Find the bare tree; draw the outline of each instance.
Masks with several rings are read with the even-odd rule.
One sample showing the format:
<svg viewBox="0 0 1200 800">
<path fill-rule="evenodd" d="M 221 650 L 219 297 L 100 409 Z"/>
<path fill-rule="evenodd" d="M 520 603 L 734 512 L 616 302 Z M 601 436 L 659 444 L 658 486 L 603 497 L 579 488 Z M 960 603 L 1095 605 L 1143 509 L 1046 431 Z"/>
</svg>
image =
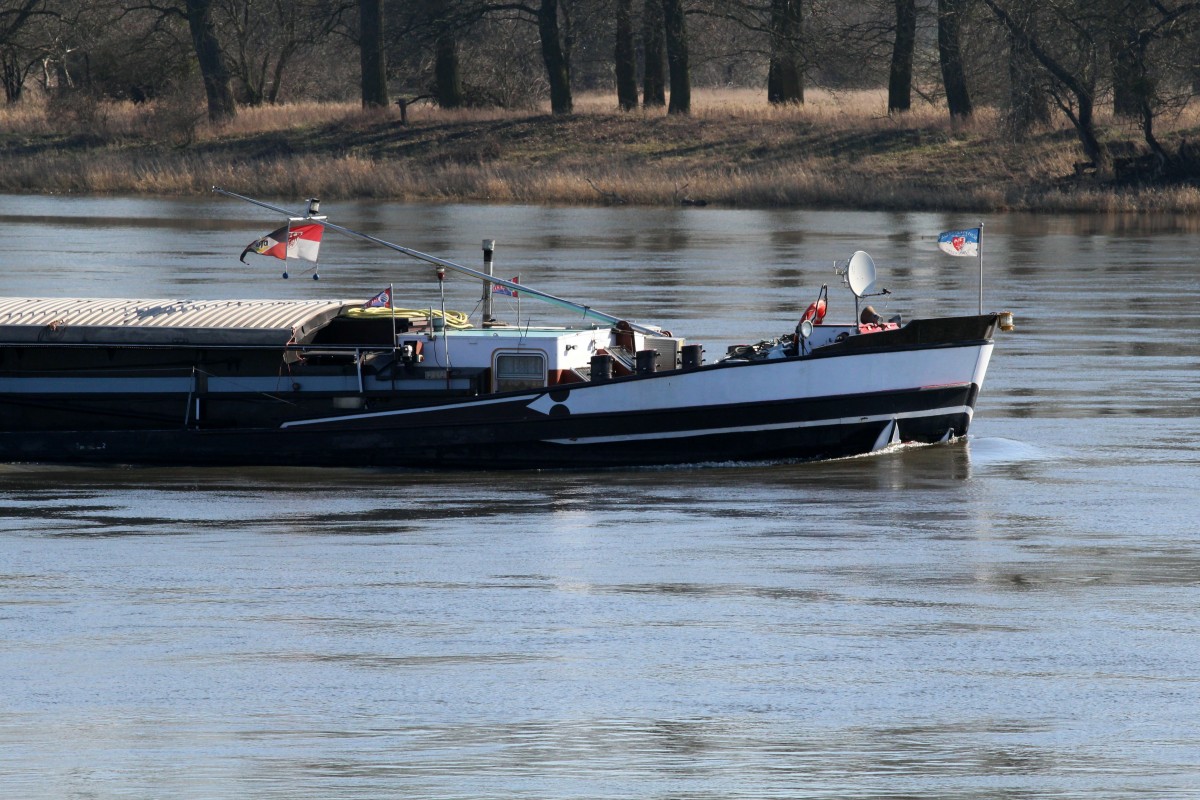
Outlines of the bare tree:
<svg viewBox="0 0 1200 800">
<path fill-rule="evenodd" d="M 0 44 L 7 44 L 35 15 L 47 13 L 46 0 L 15 0 L 0 5 Z"/>
<path fill-rule="evenodd" d="M 1121 79 L 1120 86 L 1114 84 L 1114 104 L 1120 92 L 1123 111 L 1132 111 L 1140 122 L 1144 141 L 1157 161 L 1157 171 L 1165 169 L 1171 157 L 1155 134 L 1155 120 L 1161 113 L 1182 107 L 1191 97 L 1188 75 L 1196 57 L 1190 47 L 1194 33 L 1200 25 L 1200 2 L 1162 2 L 1158 0 L 1118 0 L 1118 13 L 1113 16 L 1121 43 L 1118 71 Z"/>
<path fill-rule="evenodd" d="M 185 0 L 185 8 L 188 25 L 204 85 L 208 106 L 208 116 L 211 121 L 218 122 L 233 118 L 236 114 L 236 106 L 231 86 L 230 74 L 212 20 L 212 0 Z"/>
<path fill-rule="evenodd" d="M 1123 69 L 1130 77 L 1125 88 L 1135 90 L 1129 101 L 1136 109 L 1144 139 L 1162 169 L 1170 157 L 1154 133 L 1154 121 L 1163 110 L 1178 106 L 1189 95 L 1186 74 L 1195 54 L 1182 55 L 1200 19 L 1200 3 L 1155 0 L 1147 5 L 1137 0 L 1076 1 L 1043 6 L 1047 18 L 1032 17 L 1041 27 L 1032 25 L 1029 18 L 1020 16 L 1021 6 L 1014 0 L 981 0 L 995 15 L 1019 47 L 1026 48 L 1049 78 L 1051 95 L 1073 125 L 1085 154 L 1100 176 L 1112 175 L 1113 159 L 1099 140 L 1095 117 L 1096 103 L 1101 91 L 1097 77 L 1102 73 L 1112 74 L 1109 48 L 1113 40 L 1114 22 L 1121 26 L 1133 10 L 1146 12 L 1133 37 L 1126 40 Z M 1172 70 L 1178 75 L 1168 85 L 1161 82 L 1160 75 Z"/>
<path fill-rule="evenodd" d="M 971 116 L 973 110 L 966 81 L 961 44 L 961 20 L 964 0 L 938 0 L 938 42 L 939 58 L 950 116 L 959 118 Z"/>
<path fill-rule="evenodd" d="M 515 15 L 520 19 L 533 22 L 537 25 L 540 54 L 549 88 L 552 114 L 570 114 L 573 109 L 573 97 L 571 83 L 571 52 L 572 36 L 570 26 L 569 3 L 564 1 L 560 6 L 560 0 L 539 0 L 535 6 L 524 2 L 508 2 L 504 0 L 485 0 L 477 6 L 478 17 Z M 563 19 L 563 24 L 560 28 L 560 15 Z"/>
<path fill-rule="evenodd" d="M 683 0 L 663 0 L 664 22 L 670 85 L 670 96 L 668 114 L 690 114 L 691 89 L 688 45 Z"/>
<path fill-rule="evenodd" d="M 1018 138 L 1024 138 L 1035 124 L 1047 124 L 1050 120 L 1049 100 L 1044 87 L 1044 81 L 1035 59 L 1029 51 L 1028 40 L 1010 35 L 1008 68 L 1009 86 L 1006 123 L 1009 132 Z M 1027 31 L 1033 30 L 1037 0 L 1019 0 L 1011 5 L 1010 12 L 1015 24 L 1021 29 Z"/>
<path fill-rule="evenodd" d="M 434 99 L 443 108 L 457 108 L 470 103 L 464 79 L 459 44 L 461 38 L 484 18 L 485 6 L 476 0 L 428 0 L 420 3 L 405 3 L 397 7 L 397 12 L 388 18 L 387 40 L 392 48 L 389 70 L 425 73 L 420 86 L 416 87 L 417 95 L 397 100 L 402 106 L 416 99 Z"/>
<path fill-rule="evenodd" d="M 157 17 L 159 21 L 182 19 L 186 22 L 202 80 L 207 101 L 207 110 L 210 121 L 219 122 L 236 117 L 237 109 L 231 82 L 231 75 L 217 31 L 213 13 L 215 0 L 168 0 L 162 3 L 155 2 L 127 6 L 121 10 L 125 14 L 145 12 Z"/>
<path fill-rule="evenodd" d="M 382 0 L 358 0 L 359 16 L 359 36 L 361 75 L 361 96 L 363 108 L 386 108 L 389 103 L 387 80 L 386 53 L 384 46 L 384 12 Z"/>
<path fill-rule="evenodd" d="M 803 103 L 806 76 L 812 47 L 803 10 L 814 5 L 813 0 L 693 0 L 686 11 L 688 17 L 702 23 L 688 31 L 689 48 L 695 43 L 700 54 L 696 60 L 712 77 L 714 61 L 725 61 L 727 65 L 719 73 L 726 84 L 758 82 L 763 75 L 758 65 L 765 63 L 767 98 L 771 104 Z M 750 80 L 738 79 L 738 73 L 754 77 Z"/>
<path fill-rule="evenodd" d="M 570 83 L 570 70 L 569 59 L 559 35 L 558 15 L 559 11 L 558 0 L 541 0 L 536 12 L 541 43 L 541 50 L 550 86 L 551 110 L 553 114 L 569 114 L 573 109 L 573 101 Z"/>
<path fill-rule="evenodd" d="M 771 0 L 770 19 L 770 57 L 768 71 L 768 101 L 773 104 L 788 103 L 802 103 L 804 99 L 803 71 L 801 51 L 802 35 L 802 17 L 800 0 Z"/>
<path fill-rule="evenodd" d="M 449 0 L 434 0 L 432 7 L 434 12 L 435 40 L 435 92 L 438 104 L 443 108 L 456 108 L 466 104 L 459 59 L 457 31 L 459 27 L 454 18 Z"/>
<path fill-rule="evenodd" d="M 239 84 L 241 102 L 253 106 L 277 102 L 287 68 L 302 50 L 326 37 L 341 23 L 343 15 L 353 7 L 348 0 L 330 3 L 323 0 L 218 0 L 221 27 L 228 45 L 226 50 L 231 72 Z"/>
<path fill-rule="evenodd" d="M 913 61 L 916 42 L 917 12 L 915 0 L 895 0 L 895 32 L 889 77 L 888 94 L 888 113 L 909 111 L 911 107 Z"/>
<path fill-rule="evenodd" d="M 1025 49 L 1053 79 L 1052 91 L 1057 104 L 1072 122 L 1085 155 L 1101 175 L 1111 174 L 1111 160 L 1107 150 L 1100 144 L 1095 121 L 1096 88 L 1095 73 L 1095 32 L 1078 17 L 1071 18 L 1072 24 L 1066 28 L 1054 27 L 1055 33 L 1061 36 L 1064 31 L 1072 33 L 1058 41 L 1060 54 L 1056 54 L 1044 42 L 1039 31 L 1023 24 L 1010 11 L 1011 2 L 1005 3 L 1000 0 L 981 0 L 995 15 L 1019 47 Z"/>
<path fill-rule="evenodd" d="M 35 19 L 49 13 L 46 0 L 19 0 L 0 5 L 0 75 L 3 79 L 6 101 L 11 104 L 20 99 L 26 78 L 38 57 L 37 48 L 31 48 L 21 40 L 21 35 Z"/>
<path fill-rule="evenodd" d="M 1111 35 L 1111 50 L 1113 94 L 1113 111 L 1117 116 L 1136 117 L 1140 115 L 1141 100 L 1147 88 L 1139 84 L 1147 78 L 1144 51 L 1145 45 L 1140 34 L 1150 22 L 1150 0 L 1126 0 L 1122 5 L 1121 14 L 1113 20 Z"/>
<path fill-rule="evenodd" d="M 664 62 L 664 21 L 662 0 L 645 0 L 643 12 L 643 41 L 644 57 L 643 80 L 643 105 L 647 107 L 661 107 L 666 105 Z"/>
<path fill-rule="evenodd" d="M 632 16 L 632 0 L 616 0 L 614 62 L 615 74 L 619 108 L 626 111 L 637 109 L 638 103 L 637 77 L 636 70 L 636 53 L 634 43 Z"/>
</svg>

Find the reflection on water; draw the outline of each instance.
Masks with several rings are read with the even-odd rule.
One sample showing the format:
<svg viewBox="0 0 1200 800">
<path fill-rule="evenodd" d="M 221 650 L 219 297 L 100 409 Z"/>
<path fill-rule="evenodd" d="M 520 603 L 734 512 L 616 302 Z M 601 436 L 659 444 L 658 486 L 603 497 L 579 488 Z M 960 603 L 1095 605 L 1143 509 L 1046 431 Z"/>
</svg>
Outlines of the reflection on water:
<svg viewBox="0 0 1200 800">
<path fill-rule="evenodd" d="M 967 440 L 831 462 L 589 472 L 454 473 L 382 470 L 0 467 L 0 787 L 11 797 L 512 798 L 999 798 L 1184 797 L 1197 793 L 1200 729 L 1195 720 L 1200 549 L 1195 540 L 1196 345 L 1188 314 L 1200 285 L 1188 258 L 1200 233 L 1188 218 L 1006 217 L 986 220 L 987 306 L 1014 310 L 1019 330 L 1001 339 Z M 974 310 L 976 262 L 939 256 L 934 235 L 965 222 L 939 215 L 399 206 L 337 203 L 338 220 L 472 265 L 479 238 L 500 237 L 499 269 L 554 292 L 665 325 L 718 353 L 728 344 L 786 332 L 833 264 L 860 246 L 874 253 L 895 312 L 911 315 Z M 322 281 L 280 281 L 264 258 L 248 269 L 235 263 L 239 249 L 273 223 L 225 201 L 0 198 L 11 225 L 0 259 L 0 295 L 368 296 L 397 278 L 390 257 L 343 241 L 323 247 Z M 423 303 L 436 281 L 422 269 L 409 270 L 404 289 Z M 455 304 L 472 309 L 478 288 L 456 284 Z"/>
</svg>

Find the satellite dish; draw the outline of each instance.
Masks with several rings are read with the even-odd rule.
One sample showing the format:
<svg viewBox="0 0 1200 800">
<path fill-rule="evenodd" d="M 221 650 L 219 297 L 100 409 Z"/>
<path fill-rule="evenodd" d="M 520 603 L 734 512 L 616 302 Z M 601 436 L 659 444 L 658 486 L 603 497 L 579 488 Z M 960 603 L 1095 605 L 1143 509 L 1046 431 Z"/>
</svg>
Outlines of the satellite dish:
<svg viewBox="0 0 1200 800">
<path fill-rule="evenodd" d="M 877 277 L 876 268 L 872 258 L 867 252 L 859 250 L 855 252 L 851 258 L 847 270 L 847 279 L 852 292 L 859 298 L 866 296 L 873 291 Z"/>
</svg>

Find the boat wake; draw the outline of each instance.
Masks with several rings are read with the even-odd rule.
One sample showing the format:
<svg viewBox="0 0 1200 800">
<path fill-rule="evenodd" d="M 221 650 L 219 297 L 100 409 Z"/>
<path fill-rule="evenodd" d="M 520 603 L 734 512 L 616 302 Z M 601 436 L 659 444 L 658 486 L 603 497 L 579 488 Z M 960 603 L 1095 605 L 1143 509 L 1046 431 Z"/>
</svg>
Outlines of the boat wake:
<svg viewBox="0 0 1200 800">
<path fill-rule="evenodd" d="M 616 471 L 627 472 L 668 472 L 701 469 L 732 469 L 765 468 L 811 464 L 828 464 L 870 459 L 885 455 L 957 445 L 965 441 L 965 437 L 956 437 L 943 442 L 930 443 L 914 442 L 902 442 L 889 444 L 872 452 L 829 458 L 785 458 L 761 460 L 731 460 L 629 467 L 609 468 Z"/>
<path fill-rule="evenodd" d="M 1032 443 L 1000 437 L 968 437 L 968 448 L 972 464 L 982 466 L 1033 462 L 1051 460 L 1055 458 L 1055 454 Z"/>
</svg>

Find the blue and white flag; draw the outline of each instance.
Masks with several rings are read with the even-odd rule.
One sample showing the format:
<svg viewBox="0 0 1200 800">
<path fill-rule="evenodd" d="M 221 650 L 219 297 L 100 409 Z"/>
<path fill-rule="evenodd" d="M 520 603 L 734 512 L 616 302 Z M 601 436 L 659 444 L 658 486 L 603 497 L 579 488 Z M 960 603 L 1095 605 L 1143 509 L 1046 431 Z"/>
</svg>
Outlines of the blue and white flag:
<svg viewBox="0 0 1200 800">
<path fill-rule="evenodd" d="M 366 309 L 375 308 L 392 308 L 392 289 L 390 287 L 380 292 L 376 295 L 365 302 L 361 307 Z"/>
<path fill-rule="evenodd" d="M 943 252 L 953 256 L 978 256 L 979 250 L 980 228 L 972 228 L 972 229 L 949 231 L 943 233 L 939 236 L 938 245 Z"/>
</svg>

